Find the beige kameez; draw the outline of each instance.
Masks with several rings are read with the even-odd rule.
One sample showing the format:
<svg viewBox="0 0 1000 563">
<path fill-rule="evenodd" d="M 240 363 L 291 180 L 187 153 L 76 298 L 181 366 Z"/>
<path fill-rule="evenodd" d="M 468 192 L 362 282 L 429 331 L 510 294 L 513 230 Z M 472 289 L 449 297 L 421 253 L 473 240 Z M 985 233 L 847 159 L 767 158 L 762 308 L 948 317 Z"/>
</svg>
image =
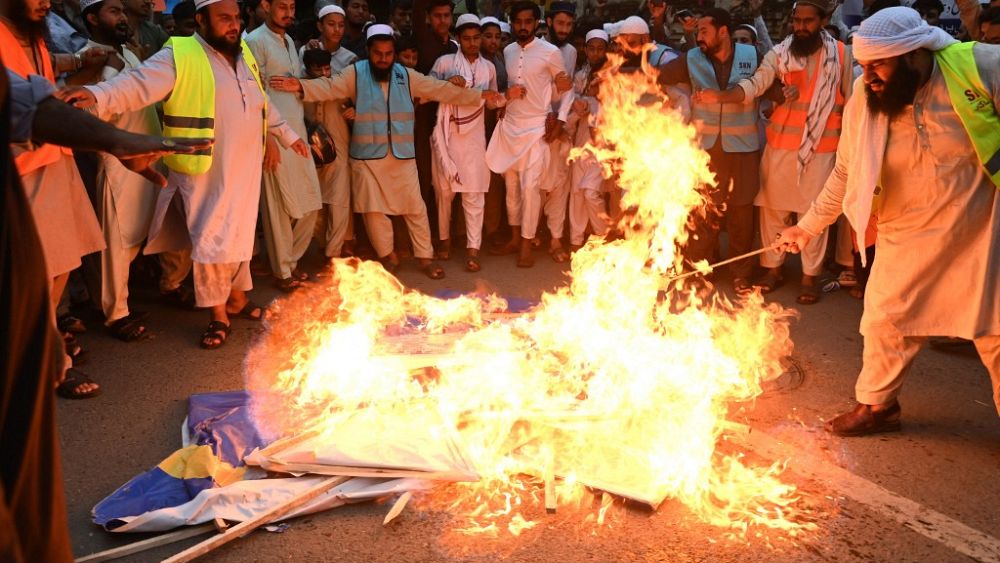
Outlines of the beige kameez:
<svg viewBox="0 0 1000 563">
<path fill-rule="evenodd" d="M 905 373 L 925 336 L 942 335 L 974 339 L 993 380 L 996 401 L 1000 411 L 1000 195 L 977 159 L 974 148 L 951 103 L 942 74 L 936 65 L 928 82 L 918 91 L 914 104 L 890 124 L 882 171 L 875 259 L 867 287 L 860 332 L 865 336 L 865 362 L 857 384 L 858 401 L 867 404 L 886 403 L 896 396 Z M 866 140 L 857 137 L 865 96 L 860 78 L 855 86 L 855 99 L 848 104 L 836 166 L 821 194 L 798 225 L 815 234 L 834 222 L 843 209 L 851 166 L 852 147 L 863 147 Z M 994 104 L 1000 104 L 1000 46 L 977 45 L 974 52 L 982 80 L 993 96 Z M 864 225 L 854 225 L 855 230 L 864 231 Z"/>
<path fill-rule="evenodd" d="M 407 222 L 416 257 L 430 259 L 433 254 L 426 207 L 420 193 L 415 159 L 398 160 L 389 149 L 386 156 L 377 160 L 364 160 L 350 159 L 352 196 L 354 211 L 365 215 L 369 233 L 380 257 L 392 252 L 391 222 L 388 228 L 388 238 L 385 234 L 387 221 L 380 221 L 376 216 L 397 215 L 403 216 Z M 463 88 L 421 74 L 411 69 L 407 69 L 411 95 L 415 98 L 459 105 L 479 105 L 482 92 Z M 330 101 L 343 98 L 356 99 L 356 66 L 349 66 L 338 76 L 301 81 L 305 102 Z M 382 83 L 383 91 L 388 97 L 388 84 Z M 368 223 L 374 219 L 378 224 L 377 229 Z"/>
</svg>

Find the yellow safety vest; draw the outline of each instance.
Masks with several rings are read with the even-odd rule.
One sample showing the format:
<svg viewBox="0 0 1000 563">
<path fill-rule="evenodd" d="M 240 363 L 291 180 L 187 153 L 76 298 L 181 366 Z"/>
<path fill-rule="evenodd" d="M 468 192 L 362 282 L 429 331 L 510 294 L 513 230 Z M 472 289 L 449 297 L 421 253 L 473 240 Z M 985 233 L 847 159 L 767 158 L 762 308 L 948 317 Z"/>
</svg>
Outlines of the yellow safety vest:
<svg viewBox="0 0 1000 563">
<path fill-rule="evenodd" d="M 172 47 L 176 73 L 176 79 L 171 95 L 164 101 L 163 137 L 192 138 L 215 138 L 215 78 L 206 52 L 197 39 L 193 37 L 173 37 L 168 42 Z M 175 154 L 166 156 L 163 161 L 171 170 L 190 175 L 201 175 L 211 168 L 213 151 L 211 147 L 191 154 Z M 265 99 L 262 115 L 262 142 L 267 130 L 266 122 L 267 98 L 261 79 L 257 62 L 246 43 L 241 41 L 242 55 Z"/>
<path fill-rule="evenodd" d="M 994 184 L 1000 189 L 1000 119 L 990 93 L 984 85 L 973 55 L 974 42 L 955 43 L 935 53 L 935 58 L 942 71 L 953 106 L 969 136 L 975 148 L 978 157 Z"/>
</svg>

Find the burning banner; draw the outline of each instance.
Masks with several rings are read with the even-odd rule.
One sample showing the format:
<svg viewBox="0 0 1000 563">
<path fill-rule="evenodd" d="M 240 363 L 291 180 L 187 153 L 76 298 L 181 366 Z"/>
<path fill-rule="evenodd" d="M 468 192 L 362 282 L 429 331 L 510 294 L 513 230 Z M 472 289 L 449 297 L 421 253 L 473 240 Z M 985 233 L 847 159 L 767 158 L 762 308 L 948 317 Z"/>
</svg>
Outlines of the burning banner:
<svg viewBox="0 0 1000 563">
<path fill-rule="evenodd" d="M 791 352 L 786 312 L 755 295 L 735 304 L 688 279 L 664 285 L 663 279 L 685 269 L 682 251 L 691 214 L 712 213 L 705 194 L 714 187 L 707 156 L 698 146 L 694 131 L 662 95 L 650 70 L 624 76 L 613 64 L 601 76 L 595 143 L 582 149 L 593 154 L 621 189 L 625 215 L 617 227 L 622 236 L 614 241 L 593 241 L 574 255 L 568 285 L 542 296 L 540 303 L 526 314 L 509 314 L 505 300 L 493 295 L 438 299 L 408 290 L 376 262 L 341 262 L 332 281 L 274 305 L 267 333 L 255 346 L 246 360 L 246 379 L 258 432 L 272 444 L 248 457 L 247 462 L 273 471 L 369 477 L 407 477 L 447 482 L 425 498 L 429 506 L 447 506 L 463 517 L 462 529 L 470 533 L 506 531 L 516 534 L 532 524 L 522 512 L 547 482 L 549 497 L 565 505 L 577 502 L 589 487 L 656 506 L 668 498 L 678 499 L 701 520 L 736 531 L 758 526 L 794 531 L 803 526 L 784 516 L 796 499 L 795 488 L 779 480 L 780 466 L 755 467 L 717 447 L 726 426 L 729 405 L 759 396 L 762 382 L 781 374 L 780 359 Z"/>
</svg>

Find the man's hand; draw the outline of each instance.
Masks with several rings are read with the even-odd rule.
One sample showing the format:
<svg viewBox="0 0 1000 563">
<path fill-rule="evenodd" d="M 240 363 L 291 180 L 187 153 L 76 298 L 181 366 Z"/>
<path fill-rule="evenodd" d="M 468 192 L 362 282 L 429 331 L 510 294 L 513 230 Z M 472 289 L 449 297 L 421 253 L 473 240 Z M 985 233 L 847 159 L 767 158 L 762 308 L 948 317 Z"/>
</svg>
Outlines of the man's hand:
<svg viewBox="0 0 1000 563">
<path fill-rule="evenodd" d="M 268 84 L 270 88 L 277 91 L 297 93 L 302 92 L 302 87 L 300 81 L 296 78 L 292 77 L 274 76 L 276 77 L 271 77 Z"/>
<path fill-rule="evenodd" d="M 787 85 L 782 87 L 782 93 L 784 97 L 784 103 L 788 103 L 793 102 L 799 99 L 799 91 L 797 87 L 793 85 Z"/>
<path fill-rule="evenodd" d="M 663 21 L 666 13 L 667 7 L 666 1 L 658 4 L 655 2 L 649 2 L 648 5 L 651 18 L 657 21 Z"/>
<path fill-rule="evenodd" d="M 263 169 L 267 172 L 274 172 L 280 163 L 281 161 L 281 156 L 277 141 L 272 135 L 266 135 L 265 150 L 263 161 Z"/>
<path fill-rule="evenodd" d="M 589 114 L 589 104 L 585 100 L 581 99 L 576 99 L 573 103 L 572 107 L 573 111 L 577 113 L 580 118 L 586 118 Z"/>
<path fill-rule="evenodd" d="M 546 118 L 544 140 L 548 143 L 552 143 L 556 141 L 565 134 L 565 130 L 563 122 L 559 121 L 555 113 L 550 113 Z"/>
<path fill-rule="evenodd" d="M 693 34 L 697 26 L 698 19 L 692 16 L 688 16 L 683 18 L 681 22 L 685 34 Z"/>
<path fill-rule="evenodd" d="M 460 75 L 456 75 L 447 79 L 447 81 L 456 86 L 463 88 L 466 86 L 466 80 Z"/>
<path fill-rule="evenodd" d="M 120 131 L 123 136 L 122 140 L 116 143 L 110 153 L 119 159 L 124 166 L 131 171 L 141 175 L 158 186 L 163 187 L 167 184 L 166 178 L 151 166 L 165 156 L 171 154 L 187 154 L 210 148 L 215 141 L 211 139 L 182 139 L 178 138 L 168 139 L 150 136 L 133 134 Z"/>
<path fill-rule="evenodd" d="M 294 152 L 300 156 L 305 157 L 309 157 L 311 156 L 309 148 L 307 144 L 301 138 L 294 143 L 290 147 Z"/>
<path fill-rule="evenodd" d="M 342 115 L 346 121 L 354 121 L 356 117 L 356 110 L 352 105 L 351 107 L 347 107 L 343 110 Z"/>
<path fill-rule="evenodd" d="M 53 96 L 66 103 L 82 109 L 92 107 L 96 104 L 96 98 L 93 93 L 83 87 L 69 87 L 58 91 Z"/>
<path fill-rule="evenodd" d="M 506 100 L 516 100 L 523 99 L 526 95 L 527 91 L 525 87 L 521 85 L 515 85 L 508 88 L 505 94 Z"/>
<path fill-rule="evenodd" d="M 99 47 L 92 47 L 79 54 L 82 69 L 86 69 L 99 68 L 105 66 L 110 53 Z"/>
<path fill-rule="evenodd" d="M 118 71 L 122 71 L 125 67 L 125 62 L 120 55 L 116 52 L 111 52 L 108 57 L 107 66 L 110 66 Z"/>
<path fill-rule="evenodd" d="M 761 15 L 761 11 L 763 4 L 763 0 L 749 0 L 748 6 L 749 6 L 750 15 L 755 18 Z"/>
<path fill-rule="evenodd" d="M 814 236 L 798 226 L 792 226 L 785 229 L 779 233 L 777 242 L 781 244 L 780 250 L 784 252 L 799 253 L 801 250 Z"/>
<path fill-rule="evenodd" d="M 693 93 L 690 97 L 692 102 L 707 103 L 721 103 L 721 91 L 714 89 L 702 89 Z"/>
<path fill-rule="evenodd" d="M 572 80 L 570 76 L 565 72 L 559 72 L 554 79 L 558 94 L 561 94 L 571 89 L 572 87 Z"/>
</svg>

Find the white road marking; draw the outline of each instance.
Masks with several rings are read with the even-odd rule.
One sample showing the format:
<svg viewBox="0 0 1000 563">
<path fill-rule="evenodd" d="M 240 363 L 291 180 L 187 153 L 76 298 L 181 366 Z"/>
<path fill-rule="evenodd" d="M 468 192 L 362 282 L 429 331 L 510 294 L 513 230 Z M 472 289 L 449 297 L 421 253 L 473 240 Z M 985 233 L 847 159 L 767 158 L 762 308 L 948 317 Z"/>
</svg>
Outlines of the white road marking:
<svg viewBox="0 0 1000 563">
<path fill-rule="evenodd" d="M 761 431 L 753 430 L 744 438 L 752 450 L 769 459 L 791 458 L 788 468 L 803 477 L 828 485 L 844 495 L 884 515 L 897 521 L 905 526 L 958 552 L 983 563 L 1000 562 L 1000 540 L 898 494 L 792 445 L 786 444 Z"/>
</svg>

